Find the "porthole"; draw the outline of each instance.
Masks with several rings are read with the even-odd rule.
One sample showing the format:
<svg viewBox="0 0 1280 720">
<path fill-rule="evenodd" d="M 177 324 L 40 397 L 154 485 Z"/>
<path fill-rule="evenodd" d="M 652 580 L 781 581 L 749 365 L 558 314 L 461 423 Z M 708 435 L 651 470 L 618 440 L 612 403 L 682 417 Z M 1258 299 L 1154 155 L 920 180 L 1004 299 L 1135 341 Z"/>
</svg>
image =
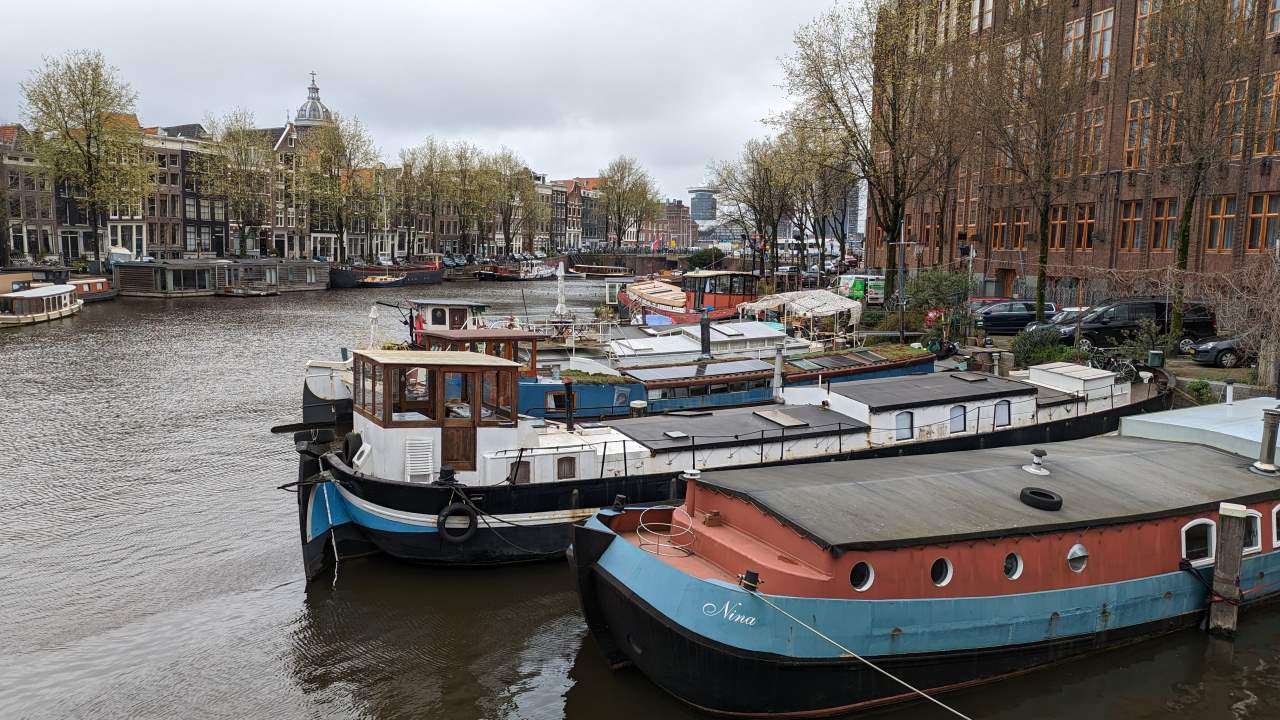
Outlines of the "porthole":
<svg viewBox="0 0 1280 720">
<path fill-rule="evenodd" d="M 933 563 L 930 571 L 931 579 L 936 586 L 941 587 L 946 586 L 951 580 L 953 576 L 953 567 L 950 561 L 945 558 L 938 558 Z"/>
<path fill-rule="evenodd" d="M 1067 554 L 1067 561 L 1070 569 L 1074 572 L 1078 573 L 1083 571 L 1087 565 L 1088 559 L 1088 552 L 1084 545 L 1077 543 L 1071 547 Z"/>
<path fill-rule="evenodd" d="M 1007 579 L 1014 580 L 1018 579 L 1022 574 L 1024 567 L 1023 561 L 1019 554 L 1015 553 L 1010 553 L 1005 556 L 1003 566 L 1003 571 L 1004 575 Z"/>
<path fill-rule="evenodd" d="M 850 574 L 850 583 L 854 590 L 858 592 L 863 592 L 870 588 L 874 581 L 875 576 L 873 568 L 867 562 L 858 562 L 852 568 Z"/>
</svg>

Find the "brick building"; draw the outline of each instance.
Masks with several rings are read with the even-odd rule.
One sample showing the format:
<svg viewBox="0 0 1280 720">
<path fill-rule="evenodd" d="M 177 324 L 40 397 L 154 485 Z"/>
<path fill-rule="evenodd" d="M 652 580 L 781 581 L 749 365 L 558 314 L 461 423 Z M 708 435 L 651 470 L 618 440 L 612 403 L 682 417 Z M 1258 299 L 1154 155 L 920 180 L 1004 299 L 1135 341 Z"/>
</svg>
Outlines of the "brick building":
<svg viewBox="0 0 1280 720">
<path fill-rule="evenodd" d="M 1096 269 L 1159 270 L 1176 262 L 1175 236 L 1181 204 L 1175 179 L 1153 169 L 1150 105 L 1134 81 L 1135 62 L 1143 60 L 1139 20 L 1147 23 L 1160 6 L 1152 0 L 1072 0 L 1066 36 L 1081 42 L 1092 66 L 1107 68 L 1089 88 L 1067 131 L 1075 136 L 1073 156 L 1056 174 L 1057 194 L 1050 211 L 1049 298 L 1061 302 L 1096 302 L 1112 291 Z M 1193 212 L 1189 270 L 1220 273 L 1241 265 L 1249 255 L 1275 249 L 1280 232 L 1280 172 L 1272 172 L 1280 147 L 1280 75 L 1280 2 L 1248 4 L 1257 51 L 1252 72 L 1226 91 L 1224 109 L 1237 118 L 1239 142 L 1231 141 L 1236 154 L 1228 171 L 1214 173 Z M 989 150 L 985 156 L 968 158 L 950 179 L 947 205 L 939 207 L 935 192 L 920 197 L 910 206 L 904 229 L 915 244 L 907 255 L 908 270 L 941 266 L 963 271 L 968 261 L 960 256 L 960 246 L 970 246 L 976 254 L 972 269 L 981 282 L 980 294 L 1034 295 L 1038 256 L 1037 217 L 1019 189 L 996 180 L 999 171 Z M 997 32 L 1013 4 L 982 0 L 947 0 L 941 7 L 957 9 L 956 26 L 959 33 Z M 869 211 L 866 219 L 868 267 L 885 267 L 886 240 Z"/>
</svg>

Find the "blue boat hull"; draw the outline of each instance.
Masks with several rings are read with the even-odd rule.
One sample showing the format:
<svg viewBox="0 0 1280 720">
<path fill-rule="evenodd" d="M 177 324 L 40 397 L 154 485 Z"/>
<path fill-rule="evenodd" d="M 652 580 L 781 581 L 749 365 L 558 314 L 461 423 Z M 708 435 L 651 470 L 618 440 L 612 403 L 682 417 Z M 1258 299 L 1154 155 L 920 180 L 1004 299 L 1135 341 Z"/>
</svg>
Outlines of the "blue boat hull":
<svg viewBox="0 0 1280 720">
<path fill-rule="evenodd" d="M 704 711 L 731 716 L 820 717 L 916 698 L 898 683 L 848 655 L 736 586 L 690 577 L 617 537 L 595 519 L 576 529 L 570 555 L 585 618 L 598 646 L 614 667 L 634 666 L 671 695 Z M 1208 606 L 1204 585 L 1188 573 L 1177 572 L 1141 580 L 1022 595 L 953 599 L 867 601 L 770 596 L 771 600 L 915 687 L 936 692 L 988 682 L 1197 624 Z M 1280 572 L 1280 558 L 1271 553 L 1246 559 L 1242 574 L 1246 592 L 1257 586 L 1259 574 Z M 1250 605 L 1275 598 L 1259 586 Z"/>
</svg>

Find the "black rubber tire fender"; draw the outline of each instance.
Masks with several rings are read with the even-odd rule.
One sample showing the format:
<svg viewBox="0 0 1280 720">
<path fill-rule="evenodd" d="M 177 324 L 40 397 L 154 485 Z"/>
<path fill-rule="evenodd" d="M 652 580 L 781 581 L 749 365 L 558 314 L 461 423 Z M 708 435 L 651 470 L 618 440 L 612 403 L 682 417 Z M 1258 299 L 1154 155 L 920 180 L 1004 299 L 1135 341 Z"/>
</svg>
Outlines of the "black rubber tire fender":
<svg viewBox="0 0 1280 720">
<path fill-rule="evenodd" d="M 1033 487 L 1025 487 L 1021 490 L 1020 497 L 1021 502 L 1033 508 L 1049 511 L 1056 511 L 1061 509 L 1063 505 L 1063 498 L 1060 494 L 1043 488 Z"/>
<path fill-rule="evenodd" d="M 437 532 L 444 541 L 455 544 L 461 544 L 470 540 L 478 530 L 478 513 L 471 505 L 460 502 L 453 502 L 443 508 L 437 517 Z M 447 527 L 447 521 L 458 516 L 466 516 L 468 524 L 465 529 L 460 533 Z"/>
<path fill-rule="evenodd" d="M 344 437 L 342 446 L 344 461 L 350 466 L 355 455 L 363 445 L 363 440 L 360 432 L 349 432 Z"/>
</svg>

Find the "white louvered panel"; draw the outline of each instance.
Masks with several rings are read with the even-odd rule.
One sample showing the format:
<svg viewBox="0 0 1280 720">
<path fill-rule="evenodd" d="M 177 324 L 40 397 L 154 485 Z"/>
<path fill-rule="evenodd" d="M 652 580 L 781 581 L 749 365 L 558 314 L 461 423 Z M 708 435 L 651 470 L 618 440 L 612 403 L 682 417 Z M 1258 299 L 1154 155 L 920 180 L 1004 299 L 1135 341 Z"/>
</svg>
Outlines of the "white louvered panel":
<svg viewBox="0 0 1280 720">
<path fill-rule="evenodd" d="M 431 438 L 406 438 L 404 448 L 404 469 L 406 482 L 430 482 L 434 480 L 434 447 Z"/>
</svg>

